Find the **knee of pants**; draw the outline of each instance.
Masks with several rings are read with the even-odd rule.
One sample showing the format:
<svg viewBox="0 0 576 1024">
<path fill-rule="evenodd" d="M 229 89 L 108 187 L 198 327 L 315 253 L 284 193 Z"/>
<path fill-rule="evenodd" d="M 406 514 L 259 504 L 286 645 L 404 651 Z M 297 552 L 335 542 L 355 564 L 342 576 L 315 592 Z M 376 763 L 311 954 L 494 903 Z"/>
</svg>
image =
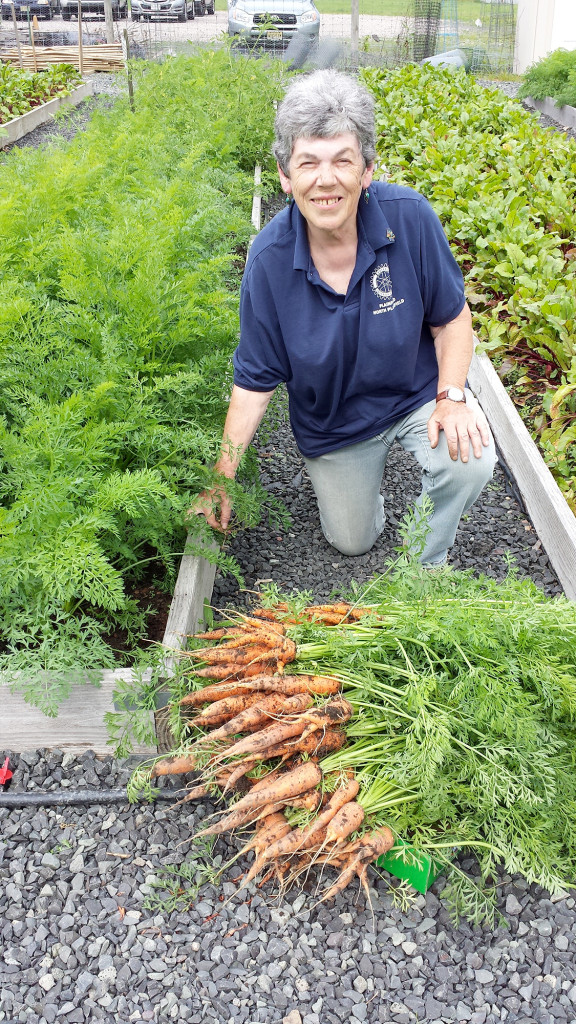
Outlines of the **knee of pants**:
<svg viewBox="0 0 576 1024">
<path fill-rule="evenodd" d="M 320 514 L 321 526 L 325 539 L 344 556 L 357 556 L 367 553 L 373 546 L 380 535 L 384 527 L 385 518 L 383 510 L 383 497 L 379 495 L 374 518 L 368 522 L 359 522 L 357 518 L 353 523 L 339 520 L 335 517 L 328 523 L 324 514 Z"/>
<path fill-rule="evenodd" d="M 459 458 L 453 461 L 446 453 L 446 457 L 442 459 L 436 469 L 432 466 L 432 489 L 436 486 L 442 487 L 448 481 L 452 489 L 460 490 L 471 496 L 471 502 L 475 499 L 486 484 L 492 479 L 497 458 L 493 442 L 491 445 L 483 449 L 481 457 L 477 458 L 471 453 L 466 464 Z"/>
<path fill-rule="evenodd" d="M 355 538 L 347 539 L 337 539 L 330 537 L 323 531 L 326 539 L 338 552 L 345 556 L 358 556 L 367 553 L 373 546 L 377 538 L 375 537 L 369 541 Z"/>
</svg>

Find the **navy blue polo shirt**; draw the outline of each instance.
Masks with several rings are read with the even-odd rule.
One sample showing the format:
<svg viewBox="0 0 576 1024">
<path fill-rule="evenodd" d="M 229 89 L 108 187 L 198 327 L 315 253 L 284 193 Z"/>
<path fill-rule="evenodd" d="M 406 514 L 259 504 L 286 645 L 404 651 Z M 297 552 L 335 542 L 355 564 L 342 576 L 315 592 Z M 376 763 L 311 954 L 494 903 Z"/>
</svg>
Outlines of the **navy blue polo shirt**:
<svg viewBox="0 0 576 1024">
<path fill-rule="evenodd" d="M 234 355 L 234 382 L 243 389 L 268 392 L 284 381 L 288 389 L 291 426 L 301 454 L 311 457 L 372 437 L 436 396 L 438 369 L 430 326 L 442 326 L 461 313 L 465 300 L 463 279 L 437 215 L 424 197 L 409 188 L 375 181 L 370 185 L 368 203 L 361 197 L 358 210 L 358 248 L 356 264 L 345 296 L 336 292 L 320 279 L 311 258 L 305 221 L 294 203 L 275 216 L 259 233 L 251 247 L 241 288 L 239 345 Z"/>
</svg>

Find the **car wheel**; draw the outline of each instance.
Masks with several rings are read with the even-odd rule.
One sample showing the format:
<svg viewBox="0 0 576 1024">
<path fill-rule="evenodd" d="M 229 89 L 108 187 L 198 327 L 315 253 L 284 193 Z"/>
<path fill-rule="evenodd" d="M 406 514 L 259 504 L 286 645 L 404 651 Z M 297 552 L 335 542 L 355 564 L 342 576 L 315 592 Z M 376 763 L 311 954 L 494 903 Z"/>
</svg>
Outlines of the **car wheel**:
<svg viewBox="0 0 576 1024">
<path fill-rule="evenodd" d="M 131 20 L 134 21 L 139 21 L 140 19 L 140 15 L 134 12 L 131 12 Z"/>
<path fill-rule="evenodd" d="M 215 13 L 215 3 L 213 2 L 210 4 L 206 5 L 205 12 L 208 15 L 214 15 Z"/>
<path fill-rule="evenodd" d="M 188 6 L 187 11 L 187 16 L 188 20 L 194 20 L 195 16 L 194 8 L 194 4 L 193 2 Z"/>
</svg>

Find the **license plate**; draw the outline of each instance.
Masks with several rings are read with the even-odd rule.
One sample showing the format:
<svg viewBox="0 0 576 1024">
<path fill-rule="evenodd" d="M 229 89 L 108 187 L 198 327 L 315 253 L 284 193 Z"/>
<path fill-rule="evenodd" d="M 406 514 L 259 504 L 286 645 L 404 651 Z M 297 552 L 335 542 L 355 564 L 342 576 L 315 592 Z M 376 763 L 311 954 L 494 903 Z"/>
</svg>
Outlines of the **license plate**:
<svg viewBox="0 0 576 1024">
<path fill-rule="evenodd" d="M 282 41 L 282 32 L 278 30 L 269 30 L 266 34 L 267 39 L 273 41 Z"/>
</svg>

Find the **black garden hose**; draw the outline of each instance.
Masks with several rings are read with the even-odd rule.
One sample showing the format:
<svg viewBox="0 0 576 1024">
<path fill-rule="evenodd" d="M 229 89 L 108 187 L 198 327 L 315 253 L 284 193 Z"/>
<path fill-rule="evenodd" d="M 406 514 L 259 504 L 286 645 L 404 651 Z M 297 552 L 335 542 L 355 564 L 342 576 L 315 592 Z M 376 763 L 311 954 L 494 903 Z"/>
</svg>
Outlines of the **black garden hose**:
<svg viewBox="0 0 576 1024">
<path fill-rule="evenodd" d="M 90 805 L 101 805 L 128 802 L 126 788 L 96 790 L 88 789 L 79 789 L 75 790 L 63 789 L 51 791 L 0 792 L 0 807 L 55 806 Z M 171 801 L 176 800 L 177 790 L 161 789 L 154 794 L 154 800 Z"/>
</svg>

